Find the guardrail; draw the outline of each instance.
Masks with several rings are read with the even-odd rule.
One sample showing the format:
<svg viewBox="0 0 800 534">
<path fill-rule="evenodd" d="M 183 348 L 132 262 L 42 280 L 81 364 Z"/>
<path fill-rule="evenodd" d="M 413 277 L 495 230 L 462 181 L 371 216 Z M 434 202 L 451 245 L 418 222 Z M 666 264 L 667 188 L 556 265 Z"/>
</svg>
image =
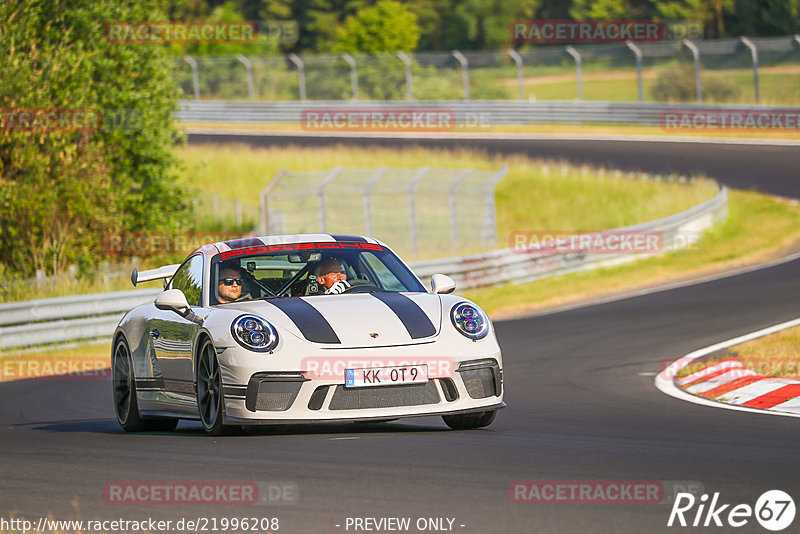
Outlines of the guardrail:
<svg viewBox="0 0 800 534">
<path fill-rule="evenodd" d="M 716 105 L 693 104 L 637 103 L 594 101 L 539 101 L 487 100 L 459 101 L 416 101 L 412 103 L 400 101 L 292 101 L 270 102 L 220 101 L 182 101 L 174 117 L 183 122 L 241 124 L 280 124 L 299 125 L 307 131 L 355 131 L 354 126 L 345 124 L 316 125 L 308 119 L 310 112 L 368 112 L 373 110 L 423 112 L 427 110 L 446 114 L 454 119 L 432 127 L 424 126 L 423 131 L 450 131 L 456 127 L 477 130 L 497 125 L 560 124 L 613 124 L 651 126 L 661 126 L 668 111 L 703 112 L 749 112 L 756 111 L 800 114 L 800 107 L 782 107 L 722 104 Z M 385 127 L 367 125 L 360 130 L 386 131 Z M 420 129 L 413 126 L 392 128 L 397 131 L 413 131 Z"/>
<path fill-rule="evenodd" d="M 427 278 L 438 272 L 447 274 L 455 280 L 458 289 L 473 289 L 492 286 L 510 282 L 517 283 L 528 282 L 540 278 L 619 264 L 643 258 L 641 253 L 625 254 L 549 253 L 515 252 L 508 248 L 487 253 L 463 257 L 416 262 L 410 266 L 420 278 Z M 695 236 L 727 215 L 727 188 L 722 187 L 714 198 L 678 214 L 641 224 L 614 229 L 606 232 L 658 232 L 662 234 L 664 251 L 676 248 L 678 237 Z M 587 234 L 592 236 L 601 232 Z"/>
<path fill-rule="evenodd" d="M 163 290 L 159 289 L 139 289 L 135 290 L 31 300 L 0 304 L 0 350 L 24 346 L 68 342 L 85 339 L 94 339 L 110 336 L 125 312 L 156 297 Z"/>
<path fill-rule="evenodd" d="M 109 337 L 125 312 L 156 297 L 162 289 L 140 289 L 127 291 L 42 299 L 0 304 L 0 350 L 20 347 L 60 343 Z M 617 264 L 642 258 L 642 254 L 599 254 L 567 253 L 555 254 L 517 253 L 507 248 L 487 253 L 461 257 L 414 262 L 409 265 L 420 278 L 425 279 L 438 272 L 447 274 L 454 279 L 461 290 L 493 286 L 509 282 L 520 283 L 540 278 Z M 727 189 L 723 187 L 714 198 L 678 214 L 645 223 L 611 230 L 615 232 L 662 232 L 664 250 L 674 249 L 677 238 L 685 234 L 697 235 L 727 215 Z"/>
</svg>

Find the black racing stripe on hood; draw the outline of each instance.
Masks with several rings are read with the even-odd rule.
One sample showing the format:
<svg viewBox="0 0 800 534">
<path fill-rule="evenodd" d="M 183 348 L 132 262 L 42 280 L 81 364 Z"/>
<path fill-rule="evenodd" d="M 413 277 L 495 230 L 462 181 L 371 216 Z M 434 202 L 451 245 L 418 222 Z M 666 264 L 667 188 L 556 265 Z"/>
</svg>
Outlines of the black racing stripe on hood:
<svg viewBox="0 0 800 534">
<path fill-rule="evenodd" d="M 384 293 L 370 293 L 376 298 L 380 300 L 390 308 L 394 312 L 404 325 L 412 339 L 424 338 L 434 335 L 436 331 L 434 326 L 423 310 L 412 300 L 401 293 L 393 292 L 388 292 Z"/>
<path fill-rule="evenodd" d="M 289 298 L 278 298 L 269 300 L 268 303 L 273 305 L 278 308 L 292 320 L 307 340 L 318 343 L 339 344 L 341 342 L 331 326 L 319 311 L 310 304 L 299 297 L 291 297 Z"/>
<path fill-rule="evenodd" d="M 231 250 L 250 247 L 259 246 L 264 246 L 265 244 L 261 239 L 255 238 L 242 238 L 234 240 L 226 241 L 225 240 L 225 244 L 229 246 Z"/>
</svg>

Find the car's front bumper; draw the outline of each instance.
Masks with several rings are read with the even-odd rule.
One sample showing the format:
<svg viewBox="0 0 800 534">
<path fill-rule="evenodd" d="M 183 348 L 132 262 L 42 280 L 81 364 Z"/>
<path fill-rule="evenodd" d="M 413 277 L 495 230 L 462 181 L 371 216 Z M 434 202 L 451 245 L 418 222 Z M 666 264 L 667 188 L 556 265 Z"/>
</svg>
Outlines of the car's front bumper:
<svg viewBox="0 0 800 534">
<path fill-rule="evenodd" d="M 317 422 L 374 420 L 478 412 L 503 408 L 503 382 L 499 354 L 494 358 L 485 358 L 461 362 L 452 376 L 433 378 L 422 384 L 351 388 L 345 387 L 343 380 L 311 379 L 301 372 L 270 372 L 254 373 L 246 386 L 228 386 L 224 388 L 224 415 L 226 423 L 237 424 L 304 423 Z"/>
</svg>

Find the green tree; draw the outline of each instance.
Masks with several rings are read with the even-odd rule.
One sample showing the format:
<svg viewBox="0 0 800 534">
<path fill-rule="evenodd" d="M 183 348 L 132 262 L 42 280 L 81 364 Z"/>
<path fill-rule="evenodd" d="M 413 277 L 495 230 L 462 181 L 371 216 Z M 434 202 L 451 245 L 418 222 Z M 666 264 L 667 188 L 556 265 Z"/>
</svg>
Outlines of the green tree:
<svg viewBox="0 0 800 534">
<path fill-rule="evenodd" d="M 403 51 L 410 51 L 416 48 L 419 38 L 419 31 L 416 15 L 404 5 L 394 0 L 379 0 L 374 6 L 366 7 L 349 17 L 339 31 L 334 48 L 335 52 L 369 53 Z"/>
<path fill-rule="evenodd" d="M 511 24 L 516 20 L 533 18 L 535 11 L 539 4 L 538 0 L 524 2 L 503 0 L 465 0 L 457 4 L 456 13 L 461 20 L 465 29 L 465 36 L 469 42 L 460 48 L 483 50 L 490 49 L 494 50 L 506 47 L 510 44 L 511 38 L 509 29 Z"/>
<path fill-rule="evenodd" d="M 596 20 L 623 19 L 627 17 L 630 11 L 630 6 L 628 0 L 573 0 L 573 4 L 570 10 L 570 13 L 574 19 L 581 20 L 589 19 Z"/>
<path fill-rule="evenodd" d="M 796 34 L 800 29 L 800 0 L 750 0 L 746 1 L 736 0 L 732 6 L 726 5 L 727 9 L 720 14 L 725 17 L 725 26 L 728 30 L 729 35 L 738 36 L 742 35 L 749 36 L 760 36 Z"/>
<path fill-rule="evenodd" d="M 91 0 L 9 0 L 0 4 L 0 61 L 4 66 L 4 80 L 0 87 L 0 109 L 4 110 L 7 127 L 0 129 L 0 261 L 29 276 L 36 269 L 59 273 L 71 262 L 90 262 L 101 252 L 104 235 L 117 231 L 163 231 L 180 229 L 189 211 L 181 190 L 175 186 L 177 161 L 170 149 L 180 138 L 171 118 L 177 102 L 177 90 L 170 77 L 164 47 L 155 45 L 111 43 L 104 33 L 106 22 L 165 20 L 159 6 L 143 5 L 133 0 L 111 4 L 96 3 Z M 57 109 L 69 114 L 88 109 L 103 119 L 92 128 L 19 129 L 7 121 L 22 112 Z"/>
</svg>

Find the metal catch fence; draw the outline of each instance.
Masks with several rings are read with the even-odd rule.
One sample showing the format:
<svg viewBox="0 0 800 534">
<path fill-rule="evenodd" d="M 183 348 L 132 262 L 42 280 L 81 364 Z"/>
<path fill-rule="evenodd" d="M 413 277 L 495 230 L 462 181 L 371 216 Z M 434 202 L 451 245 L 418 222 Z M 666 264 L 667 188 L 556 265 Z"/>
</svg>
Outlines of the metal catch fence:
<svg viewBox="0 0 800 534">
<path fill-rule="evenodd" d="M 263 101 L 350 100 L 564 100 L 665 101 L 663 91 L 657 85 L 672 84 L 668 100 L 793 105 L 800 103 L 796 87 L 788 87 L 775 77 L 795 74 L 800 60 L 800 34 L 778 37 L 667 41 L 655 43 L 629 43 L 537 46 L 501 51 L 399 52 L 395 53 L 264 56 L 212 56 L 175 58 L 173 73 L 186 98 L 216 100 L 259 100 Z"/>
<path fill-rule="evenodd" d="M 471 250 L 484 250 L 497 246 L 497 235 L 494 188 L 508 171 L 507 165 L 496 171 L 437 168 L 427 166 L 416 169 L 394 169 L 386 167 L 375 169 L 346 169 L 339 167 L 326 171 L 308 172 L 293 172 L 282 170 L 261 193 L 262 231 L 266 234 L 327 233 L 335 229 L 336 233 L 369 235 L 390 243 L 400 251 L 417 254 L 446 249 Z"/>
</svg>

